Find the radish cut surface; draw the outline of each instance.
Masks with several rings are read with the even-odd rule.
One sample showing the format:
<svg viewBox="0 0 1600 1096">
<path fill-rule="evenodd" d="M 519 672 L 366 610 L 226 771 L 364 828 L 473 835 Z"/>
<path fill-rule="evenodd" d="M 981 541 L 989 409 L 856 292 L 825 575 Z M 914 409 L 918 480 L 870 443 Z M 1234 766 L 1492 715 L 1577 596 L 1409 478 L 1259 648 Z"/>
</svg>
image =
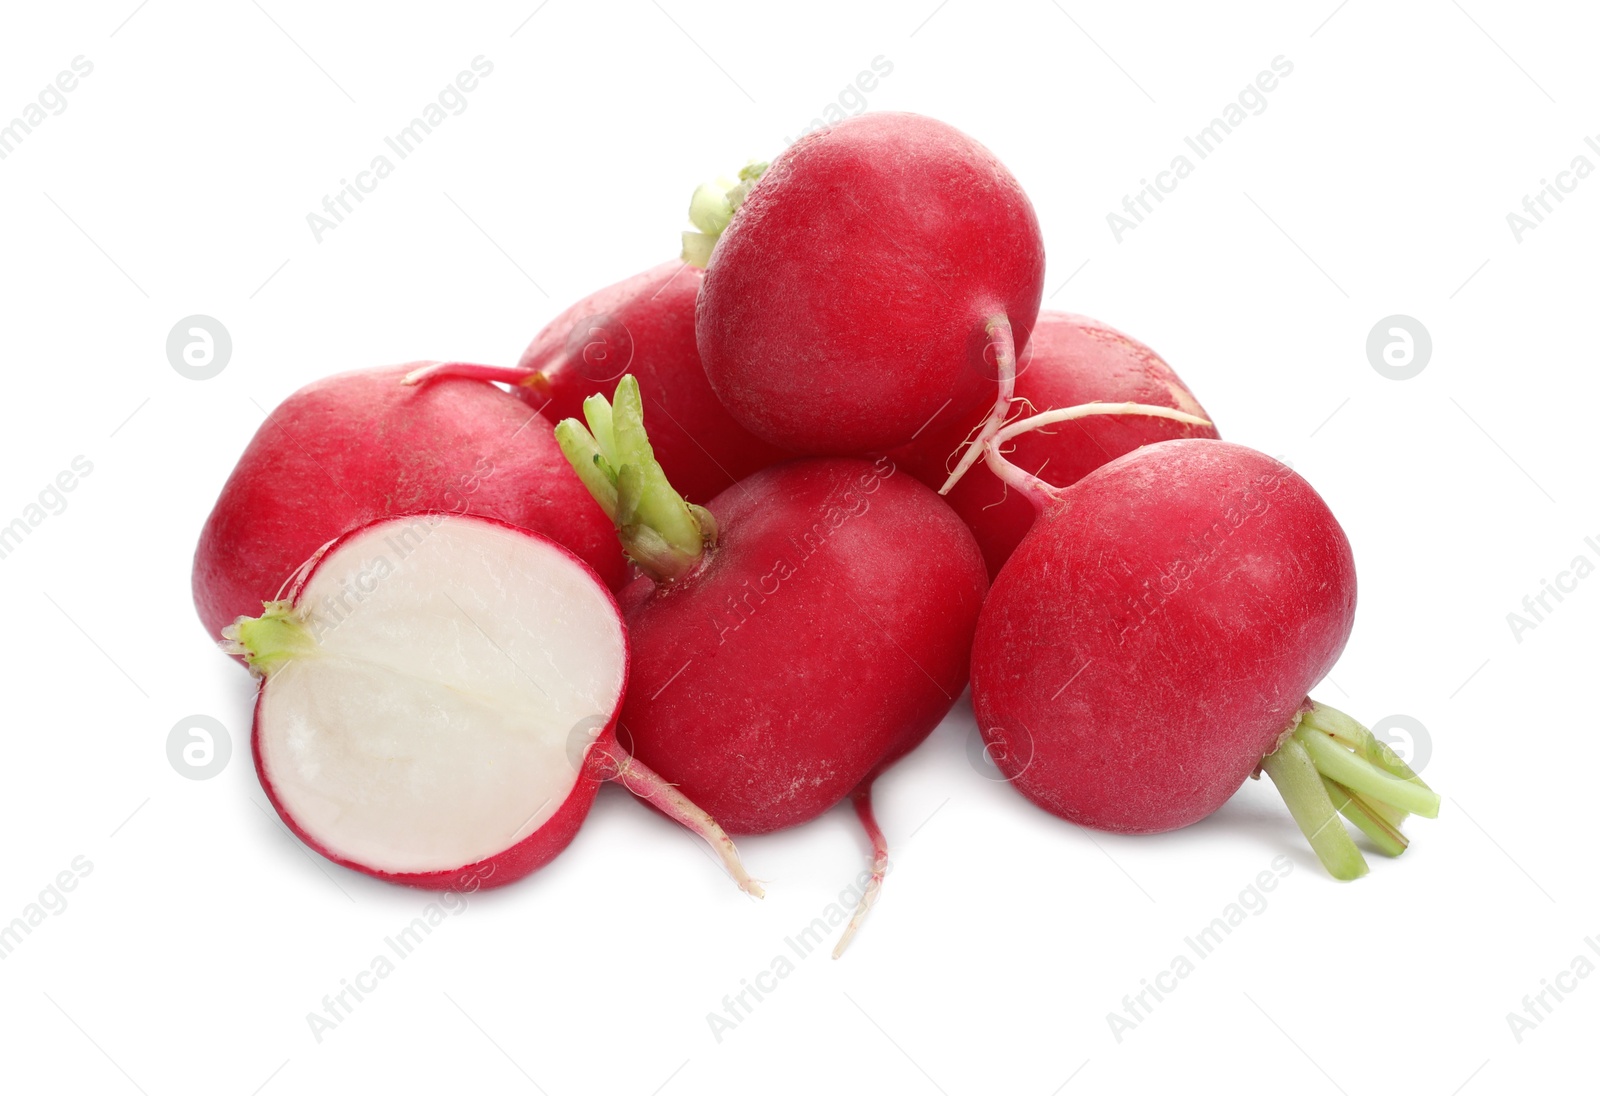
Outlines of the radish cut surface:
<svg viewBox="0 0 1600 1096">
<path fill-rule="evenodd" d="M 579 784 L 592 742 L 612 725 L 626 681 L 627 651 L 623 627 L 609 594 L 587 567 L 553 543 L 492 522 L 437 515 L 383 521 L 344 538 L 321 556 L 290 606 L 278 602 L 294 650 L 264 681 L 256 719 L 256 749 L 262 778 L 281 812 L 330 857 L 379 873 L 403 875 L 448 871 L 489 859 L 523 841 L 556 815 Z"/>
</svg>

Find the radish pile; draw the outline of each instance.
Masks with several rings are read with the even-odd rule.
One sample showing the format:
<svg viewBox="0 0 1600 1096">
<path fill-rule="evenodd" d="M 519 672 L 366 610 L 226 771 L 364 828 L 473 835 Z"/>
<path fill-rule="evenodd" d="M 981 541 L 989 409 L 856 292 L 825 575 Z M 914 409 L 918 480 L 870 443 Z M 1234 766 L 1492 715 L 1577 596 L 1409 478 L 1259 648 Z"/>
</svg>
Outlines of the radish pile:
<svg viewBox="0 0 1600 1096">
<path fill-rule="evenodd" d="M 867 114 L 802 138 L 775 159 L 694 191 L 682 257 L 591 294 L 539 331 L 515 367 L 444 362 L 343 373 L 296 392 L 270 414 L 224 486 L 195 552 L 194 598 L 205 629 L 259 678 L 251 751 L 266 795 L 295 834 L 327 859 L 390 881 L 435 888 L 508 884 L 548 862 L 574 838 L 602 782 L 614 781 L 711 844 L 741 889 L 760 895 L 728 837 L 796 827 L 850 800 L 871 846 L 870 882 L 834 953 L 843 952 L 878 895 L 889 853 L 871 801 L 875 779 L 926 738 L 970 686 L 978 730 L 1001 773 L 1029 800 L 1072 823 L 1120 833 L 1159 833 L 1207 818 L 1251 777 L 1266 772 L 1329 873 L 1350 880 L 1368 869 L 1343 815 L 1378 853 L 1401 854 L 1406 815 L 1436 816 L 1440 798 L 1359 722 L 1308 697 L 1345 649 L 1357 593 L 1350 544 L 1322 498 L 1286 465 L 1220 437 L 1193 394 L 1155 351 L 1093 318 L 1039 311 L 1045 251 L 1033 208 L 1016 180 L 983 146 L 941 122 L 909 114 Z"/>
</svg>

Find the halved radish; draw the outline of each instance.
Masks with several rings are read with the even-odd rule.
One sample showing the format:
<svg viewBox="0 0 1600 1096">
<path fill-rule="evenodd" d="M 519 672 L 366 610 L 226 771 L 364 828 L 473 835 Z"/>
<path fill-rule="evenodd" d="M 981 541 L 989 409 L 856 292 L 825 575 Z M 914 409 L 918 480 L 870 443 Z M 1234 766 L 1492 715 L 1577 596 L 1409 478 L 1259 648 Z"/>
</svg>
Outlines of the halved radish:
<svg viewBox="0 0 1600 1096">
<path fill-rule="evenodd" d="M 555 857 L 573 838 L 603 780 L 616 780 L 710 842 L 744 890 L 761 893 L 741 867 L 731 841 L 716 823 L 618 745 L 614 732 L 628 677 L 629 648 L 618 606 L 592 569 L 551 539 L 499 522 L 465 515 L 428 514 L 379 520 L 347 534 L 324 548 L 304 570 L 288 600 L 268 603 L 262 617 L 240 619 L 224 633 L 261 679 L 253 730 L 253 752 L 262 787 L 288 826 L 312 848 L 335 862 L 390 881 L 438 889 L 501 885 L 524 876 Z"/>
</svg>

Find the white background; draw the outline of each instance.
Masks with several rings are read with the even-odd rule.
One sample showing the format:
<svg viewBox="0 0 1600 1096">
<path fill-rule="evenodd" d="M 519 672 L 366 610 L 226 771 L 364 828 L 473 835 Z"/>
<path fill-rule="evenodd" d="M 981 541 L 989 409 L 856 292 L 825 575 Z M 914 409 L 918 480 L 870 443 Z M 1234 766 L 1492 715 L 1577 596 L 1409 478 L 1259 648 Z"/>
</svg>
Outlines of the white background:
<svg viewBox="0 0 1600 1096">
<path fill-rule="evenodd" d="M 0 922 L 18 914 L 79 854 L 94 865 L 69 902 L 0 963 L 0 1085 L 13 1090 L 174 1093 L 477 1090 L 551 1093 L 817 1092 L 1074 1093 L 1181 1090 L 1480 1093 L 1591 1086 L 1600 978 L 1589 978 L 1519 1043 L 1505 1019 L 1600 934 L 1591 834 L 1595 742 L 1591 700 L 1600 579 L 1587 579 L 1519 644 L 1505 618 L 1600 535 L 1594 485 L 1596 249 L 1600 178 L 1589 178 L 1519 244 L 1505 217 L 1600 135 L 1594 16 L 1574 5 L 1434 2 L 1132 6 L 1096 2 L 715 4 L 538 0 L 443 6 L 124 2 L 8 5 L 0 19 L 0 121 L 19 111 L 80 54 L 95 70 L 0 166 L 0 273 L 5 359 L 0 525 L 81 454 L 94 471 L 0 568 L 6 614 Z M 428 901 L 313 859 L 268 814 L 246 752 L 251 681 L 211 647 L 189 604 L 190 553 L 215 493 L 266 409 L 312 378 L 342 369 L 442 356 L 508 363 L 558 307 L 672 255 L 693 185 L 781 148 L 880 55 L 894 66 L 867 101 L 947 119 L 992 147 L 1032 194 L 1049 249 L 1048 305 L 1102 317 L 1162 351 L 1232 438 L 1287 458 L 1320 489 L 1350 534 L 1362 581 L 1357 629 L 1321 697 L 1369 721 L 1407 713 L 1428 728 L 1441 819 L 1411 822 L 1412 850 L 1346 886 L 1323 876 L 1269 785 L 1252 783 L 1212 819 L 1170 836 L 1119 839 L 1073 828 L 973 772 L 966 703 L 879 787 L 896 863 L 878 909 L 844 961 L 811 956 L 719 1043 L 705 1017 L 771 961 L 859 870 L 866 850 L 846 807 L 798 831 L 740 842 L 770 897 L 745 899 L 689 838 L 610 787 L 566 854 L 524 883 L 474 898 L 319 1044 L 305 1020 Z M 305 218 L 479 54 L 494 75 L 337 230 L 316 243 Z M 1105 217 L 1280 54 L 1294 73 L 1141 227 L 1116 242 Z M 1294 866 L 1270 900 L 1120 1043 L 1105 1019 L 1281 854 Z M 216 316 L 233 334 L 233 359 L 213 381 L 180 378 L 164 353 L 172 325 L 194 312 Z M 166 760 L 168 729 L 199 712 L 231 729 L 234 760 L 214 780 L 185 780 Z M 1386 380 L 1366 360 L 1368 330 L 1394 312 L 1426 324 L 1435 353 L 1415 380 Z"/>
</svg>

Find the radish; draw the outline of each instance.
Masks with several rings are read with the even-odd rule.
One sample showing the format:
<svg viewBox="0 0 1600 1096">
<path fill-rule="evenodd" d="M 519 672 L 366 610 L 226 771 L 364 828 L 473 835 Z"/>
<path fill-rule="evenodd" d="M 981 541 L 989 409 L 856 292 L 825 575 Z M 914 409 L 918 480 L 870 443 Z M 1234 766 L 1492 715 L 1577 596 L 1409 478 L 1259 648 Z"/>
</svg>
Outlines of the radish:
<svg viewBox="0 0 1600 1096">
<path fill-rule="evenodd" d="M 442 362 L 412 375 L 410 384 L 441 376 L 468 376 L 507 383 L 511 390 L 554 422 L 581 414 L 582 401 L 592 395 L 610 392 L 624 371 L 635 375 L 654 422 L 652 440 L 656 456 L 670 480 L 689 499 L 702 502 L 748 475 L 788 456 L 740 427 L 710 390 L 695 344 L 695 304 L 703 273 L 698 268 L 673 260 L 594 293 L 561 313 L 534 338 L 515 369 Z"/>
<path fill-rule="evenodd" d="M 726 196 L 703 186 L 691 206 L 691 219 L 701 231 L 687 235 L 685 259 L 709 259 L 697 311 L 697 343 L 711 386 L 737 420 L 759 437 L 793 452 L 826 456 L 881 452 L 907 442 L 937 414 L 963 416 L 982 404 L 995 379 L 990 321 L 1008 318 L 1019 347 L 1025 345 L 1039 307 L 1044 267 L 1043 244 L 1033 208 L 1015 179 L 986 148 L 942 122 L 911 114 L 868 113 L 799 139 L 768 166 L 755 164 Z"/>
<path fill-rule="evenodd" d="M 1038 507 L 1039 518 L 999 574 L 981 615 L 972 661 L 973 702 L 981 734 L 1002 773 L 1035 804 L 1078 824 L 1120 833 L 1154 833 L 1189 825 L 1215 812 L 1251 775 L 1266 770 L 1324 866 L 1339 880 L 1363 875 L 1367 864 L 1335 812 L 1344 813 L 1385 854 L 1398 855 L 1407 846 L 1398 826 L 1408 812 L 1436 817 L 1439 798 L 1359 722 L 1306 696 L 1337 660 L 1351 631 L 1357 591 L 1351 550 L 1339 523 L 1309 484 L 1282 463 L 1246 447 L 1217 440 L 1169 440 L 1129 452 L 1062 490 L 1009 463 L 1000 448 L 1016 434 L 1094 411 L 1078 407 L 1049 412 L 992 431 L 983 454 L 993 472 Z"/>
<path fill-rule="evenodd" d="M 1167 406 L 1204 418 L 1206 414 L 1168 364 L 1147 346 L 1092 318 L 1043 310 L 1032 331 L 1025 362 L 1018 364 L 1014 396 L 1040 411 L 1102 401 Z M 1014 437 L 1008 460 L 1055 486 L 1065 488 L 1108 461 L 1143 445 L 1178 437 L 1217 437 L 1216 428 L 1149 416 L 1097 416 Z M 963 478 L 945 497 L 975 533 L 993 579 L 1035 521 L 1035 510 L 1025 494 L 1008 491 L 1004 482 L 982 467 Z M 891 454 L 924 482 L 937 488 L 950 475 L 949 458 L 981 427 L 986 411 L 942 425 L 943 415 L 915 441 Z"/>
<path fill-rule="evenodd" d="M 343 373 L 302 388 L 269 413 L 226 482 L 199 538 L 192 579 L 194 598 L 202 623 L 213 637 L 239 616 L 259 612 L 263 601 L 277 597 L 297 568 L 325 543 L 349 530 L 384 515 L 434 511 L 459 511 L 491 517 L 550 536 L 579 555 L 615 589 L 627 572 L 610 530 L 559 453 L 550 424 L 489 383 L 457 379 L 418 391 L 399 383 L 411 367 L 397 366 Z"/>
<path fill-rule="evenodd" d="M 874 898 L 886 867 L 887 849 L 871 811 L 870 788 L 875 776 L 926 738 L 965 687 L 973 629 L 988 585 L 980 551 L 962 522 L 934 493 L 884 459 L 820 458 L 797 460 L 767 468 L 715 497 L 705 509 L 685 502 L 664 478 L 647 441 L 637 384 L 624 376 L 612 404 L 597 396 L 584 403 L 588 426 L 566 419 L 555 431 L 561 446 L 617 528 L 625 550 L 646 575 L 621 593 L 635 662 L 621 720 L 639 758 L 714 815 L 732 833 L 765 833 L 813 820 L 850 794 L 873 843 L 873 880 L 839 946 L 841 951 Z"/>
<path fill-rule="evenodd" d="M 572 840 L 603 780 L 615 780 L 708 840 L 744 890 L 759 895 L 726 835 L 706 814 L 617 745 L 615 727 L 628 675 L 628 640 L 615 602 L 594 571 L 551 539 L 477 516 L 429 514 L 384 518 L 344 535 L 317 554 L 284 600 L 268 603 L 261 617 L 243 617 L 225 631 L 230 647 L 261 678 L 251 739 L 260 783 L 287 826 L 309 846 L 336 863 L 391 881 L 437 890 L 510 883 L 548 862 Z"/>
</svg>

